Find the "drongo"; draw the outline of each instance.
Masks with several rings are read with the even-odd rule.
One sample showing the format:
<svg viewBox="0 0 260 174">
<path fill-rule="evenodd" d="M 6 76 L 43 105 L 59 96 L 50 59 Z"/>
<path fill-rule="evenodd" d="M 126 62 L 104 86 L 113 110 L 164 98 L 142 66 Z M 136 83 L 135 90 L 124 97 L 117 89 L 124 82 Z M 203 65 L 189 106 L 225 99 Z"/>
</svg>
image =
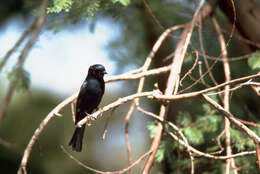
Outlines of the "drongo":
<svg viewBox="0 0 260 174">
<path fill-rule="evenodd" d="M 104 79 L 103 78 L 106 73 L 106 71 L 103 65 L 99 64 L 96 64 L 89 67 L 88 74 L 80 89 L 80 91 L 78 95 L 76 103 L 75 120 L 75 124 L 76 124 L 85 117 L 88 115 L 86 114 L 90 114 L 96 109 L 98 109 L 98 106 L 101 100 L 104 93 L 105 87 Z M 85 128 L 85 124 L 81 127 L 76 127 L 76 128 L 72 137 L 69 143 L 70 146 L 72 146 L 72 150 L 79 152 L 82 150 L 82 142 Z"/>
</svg>

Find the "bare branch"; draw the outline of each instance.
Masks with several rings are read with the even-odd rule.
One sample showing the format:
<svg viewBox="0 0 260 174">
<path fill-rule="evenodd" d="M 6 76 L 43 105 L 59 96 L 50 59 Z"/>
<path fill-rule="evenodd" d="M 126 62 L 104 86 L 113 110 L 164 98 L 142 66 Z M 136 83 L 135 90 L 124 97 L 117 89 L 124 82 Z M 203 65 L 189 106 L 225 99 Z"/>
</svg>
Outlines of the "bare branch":
<svg viewBox="0 0 260 174">
<path fill-rule="evenodd" d="M 62 149 L 65 154 L 67 155 L 78 164 L 83 167 L 87 169 L 96 173 L 103 174 L 121 174 L 126 172 L 133 168 L 133 167 L 141 162 L 145 157 L 151 153 L 151 151 L 149 151 L 144 154 L 133 163 L 131 164 L 133 165 L 128 166 L 128 167 L 121 170 L 115 171 L 101 171 L 90 167 L 86 165 L 77 159 L 68 152 L 67 152 L 63 146 L 61 146 Z"/>
<path fill-rule="evenodd" d="M 215 156 L 211 154 L 221 153 L 220 151 L 216 152 L 206 153 L 202 152 L 191 146 L 183 140 L 182 140 L 176 135 L 171 132 L 170 132 L 166 130 L 166 133 L 172 138 L 179 143 L 179 144 L 184 146 L 192 152 L 194 157 L 202 156 L 208 158 L 216 159 L 221 160 L 226 160 L 232 158 L 239 157 L 247 155 L 254 154 L 257 152 L 255 151 L 251 151 L 243 152 L 235 154 L 224 156 Z M 179 133 L 180 133 L 184 136 L 180 131 L 180 129 L 171 122 L 168 121 L 164 122 L 163 122 L 162 118 L 161 118 L 157 115 L 151 112 L 145 110 L 140 107 L 137 107 L 139 111 L 151 117 L 156 119 L 156 120 L 165 124 L 167 124 Z M 219 137 L 223 135 L 224 135 L 225 131 L 223 131 L 219 136 Z"/>
<path fill-rule="evenodd" d="M 39 136 L 45 127 L 46 127 L 50 120 L 56 116 L 56 113 L 58 113 L 66 106 L 75 100 L 78 93 L 76 93 L 69 97 L 54 108 L 45 118 L 41 123 L 39 127 L 36 129 L 27 146 L 24 152 L 19 169 L 17 173 L 20 174 L 26 173 L 26 168 L 28 161 L 29 157 L 31 153 L 32 148 Z"/>
<path fill-rule="evenodd" d="M 237 119 L 229 112 L 227 111 L 220 105 L 212 99 L 206 95 L 202 94 L 202 97 L 206 102 L 210 104 L 226 117 L 240 129 L 252 138 L 255 142 L 259 143 L 260 142 L 260 138 L 251 130 L 241 122 Z"/>
<path fill-rule="evenodd" d="M 162 43 L 170 33 L 178 29 L 183 26 L 174 26 L 176 27 L 172 27 L 166 30 L 165 31 L 158 39 L 154 45 L 142 68 L 141 68 L 143 73 L 146 73 L 156 52 L 157 52 L 159 48 Z M 136 103 L 140 102 L 139 101 L 139 99 L 137 97 L 132 103 L 126 115 L 125 120 L 125 136 L 127 148 L 127 152 L 129 165 L 133 164 L 132 163 L 131 156 L 131 149 L 128 132 L 129 122 L 133 113 Z M 144 76 L 140 79 L 137 91 L 137 94 L 141 93 L 143 89 L 144 84 L 145 76 Z M 132 172 L 130 169 L 129 173 L 131 174 Z"/>
<path fill-rule="evenodd" d="M 0 73 L 2 69 L 5 65 L 12 54 L 13 53 L 14 53 L 21 44 L 27 37 L 32 31 L 35 26 L 36 22 L 36 19 L 24 32 L 20 38 L 10 50 L 9 50 L 1 61 L 0 66 Z"/>
<path fill-rule="evenodd" d="M 186 76 L 190 75 L 195 68 L 198 62 L 199 56 L 198 57 L 198 52 L 197 51 L 195 52 L 196 56 L 195 61 L 193 65 L 188 71 L 182 78 L 180 81 L 180 85 L 182 86 L 182 82 L 186 77 Z"/>
<path fill-rule="evenodd" d="M 216 31 L 218 35 L 219 43 L 220 43 L 221 53 L 223 57 L 223 65 L 224 69 L 225 79 L 226 82 L 231 80 L 231 75 L 229 62 L 227 60 L 227 50 L 223 34 L 221 32 L 220 27 L 214 15 L 211 18 L 214 25 Z M 232 155 L 231 142 L 230 125 L 230 121 L 225 116 L 225 135 L 226 149 L 226 153 L 228 156 Z M 224 109 L 229 112 L 230 110 L 230 85 L 226 85 L 228 86 L 225 86 L 223 102 L 224 106 Z M 237 172 L 236 168 L 234 159 L 231 158 L 226 160 L 226 174 L 229 174 L 230 170 L 230 166 L 232 166 L 232 168 L 235 174 L 238 174 L 238 170 Z"/>
<path fill-rule="evenodd" d="M 171 67 L 171 70 L 168 78 L 167 85 L 165 92 L 165 95 L 168 96 L 172 95 L 172 93 L 176 94 L 178 90 L 181 70 L 184 58 L 192 33 L 196 20 L 197 22 L 197 17 L 204 3 L 204 0 L 201 0 L 200 3 L 195 12 L 192 20 L 190 24 L 187 25 L 182 34 L 181 37 L 182 38 L 178 44 L 176 48 Z M 144 174 L 148 174 L 152 165 L 156 153 L 159 146 L 162 134 L 163 127 L 161 123 L 159 122 L 157 126 L 157 131 L 155 135 L 154 139 L 150 148 L 153 152 L 152 153 L 147 160 L 142 173 Z M 164 120 L 166 117 L 167 106 L 163 103 L 160 108 L 160 110 L 159 117 L 160 117 Z M 192 174 L 194 173 L 194 168 L 191 169 Z"/>
<path fill-rule="evenodd" d="M 247 155 L 254 154 L 257 152 L 255 151 L 251 151 L 243 152 L 235 154 L 228 156 L 215 156 L 208 153 L 205 153 L 198 150 L 191 146 L 189 146 L 190 150 L 194 153 L 199 156 L 202 156 L 208 158 L 216 159 L 220 160 L 224 160 L 232 158 L 239 157 Z M 178 136 L 173 134 L 172 132 L 166 131 L 167 134 L 176 141 L 187 148 L 188 148 L 186 143 L 182 140 L 179 139 Z"/>
</svg>

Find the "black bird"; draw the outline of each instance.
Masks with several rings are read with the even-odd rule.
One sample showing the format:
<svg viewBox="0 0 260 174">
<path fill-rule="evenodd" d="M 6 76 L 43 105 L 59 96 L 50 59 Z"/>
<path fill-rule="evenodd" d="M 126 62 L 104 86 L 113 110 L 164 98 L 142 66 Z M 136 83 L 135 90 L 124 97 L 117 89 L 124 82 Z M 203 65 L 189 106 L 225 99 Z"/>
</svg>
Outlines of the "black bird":
<svg viewBox="0 0 260 174">
<path fill-rule="evenodd" d="M 76 113 L 75 124 L 76 124 L 81 120 L 88 114 L 90 114 L 96 109 L 98 109 L 98 106 L 101 100 L 104 93 L 105 87 L 105 85 L 103 77 L 106 72 L 104 66 L 100 64 L 96 64 L 89 67 L 88 74 L 80 89 L 80 91 L 77 98 L 76 105 Z M 75 130 L 71 140 L 70 141 L 69 145 L 72 146 L 72 150 L 79 152 L 82 150 L 82 142 L 85 128 L 84 124 L 81 128 L 77 127 Z"/>
</svg>

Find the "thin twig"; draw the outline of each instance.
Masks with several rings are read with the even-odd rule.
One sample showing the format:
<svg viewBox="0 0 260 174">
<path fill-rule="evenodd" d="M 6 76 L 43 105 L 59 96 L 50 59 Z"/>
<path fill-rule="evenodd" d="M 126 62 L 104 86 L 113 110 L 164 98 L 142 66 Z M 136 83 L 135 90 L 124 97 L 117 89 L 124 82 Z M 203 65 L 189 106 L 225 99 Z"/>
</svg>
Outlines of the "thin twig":
<svg viewBox="0 0 260 174">
<path fill-rule="evenodd" d="M 215 17 L 216 16 L 211 16 L 212 21 L 216 31 L 217 32 L 221 50 L 221 53 L 223 57 L 223 62 L 222 62 L 224 69 L 225 80 L 226 82 L 231 80 L 231 75 L 229 62 L 227 60 L 227 50 L 223 34 L 221 32 L 220 27 Z M 226 154 L 230 156 L 231 154 L 232 156 L 231 142 L 230 125 L 230 121 L 225 116 L 225 136 L 226 150 Z M 224 89 L 224 97 L 223 99 L 224 109 L 229 112 L 230 110 L 230 85 L 226 85 Z M 230 166 L 232 166 L 232 168 L 235 174 L 238 174 L 238 172 L 235 165 L 234 159 L 231 158 L 226 160 L 226 172 L 224 173 L 229 174 L 230 172 Z"/>
<path fill-rule="evenodd" d="M 225 150 L 224 149 L 221 143 L 221 138 L 225 133 L 225 129 L 223 130 L 222 131 L 217 137 L 217 142 L 218 146 L 220 149 L 221 150 L 217 151 L 217 153 L 221 153 Z"/>
<path fill-rule="evenodd" d="M 5 97 L 3 101 L 2 105 L 0 109 L 0 123 L 2 123 L 2 121 L 7 110 L 7 108 L 9 104 L 9 103 L 11 100 L 13 93 L 15 89 L 15 85 L 12 83 L 10 83 Z"/>
<path fill-rule="evenodd" d="M 186 77 L 186 76 L 190 75 L 195 68 L 198 62 L 199 56 L 198 57 L 198 52 L 195 52 L 196 56 L 193 66 L 189 69 L 187 73 L 185 73 L 185 74 L 180 81 L 180 85 L 182 86 L 182 82 Z"/>
<path fill-rule="evenodd" d="M 130 119 L 133 113 L 135 106 L 135 102 L 132 102 L 130 107 L 125 117 L 125 137 L 127 149 L 128 163 L 130 165 L 132 165 L 131 152 L 131 147 L 130 143 L 128 130 L 129 124 Z M 129 173 L 132 174 L 132 170 L 130 168 Z"/>
<path fill-rule="evenodd" d="M 206 95 L 203 94 L 201 95 L 204 100 L 208 103 L 210 104 L 226 117 L 236 126 L 244 132 L 254 140 L 254 141 L 259 143 L 260 141 L 260 137 L 259 137 L 250 129 L 237 119 L 229 112 L 227 111 L 220 105 L 212 99 Z"/>
<path fill-rule="evenodd" d="M 247 121 L 237 118 L 238 120 L 247 125 L 250 125 L 251 126 L 260 128 L 260 124 L 255 124 L 257 123 Z"/>
<path fill-rule="evenodd" d="M 114 112 L 116 108 L 117 107 L 113 108 L 110 114 L 106 120 L 103 133 L 102 138 L 102 140 L 106 140 L 105 139 L 107 132 L 107 128 L 111 119 Z"/>
<path fill-rule="evenodd" d="M 152 61 L 152 60 L 159 48 L 162 43 L 170 33 L 180 28 L 180 26 L 176 26 L 168 29 L 163 32 L 154 45 L 152 49 L 143 66 L 141 69 L 143 73 L 146 73 Z M 130 143 L 129 136 L 128 132 L 129 122 L 133 113 L 136 104 L 137 102 L 138 104 L 139 100 L 137 97 L 132 103 L 125 117 L 125 137 L 127 149 L 127 153 L 129 165 L 133 164 L 132 163 L 131 156 L 131 148 Z M 137 91 L 137 94 L 141 93 L 143 89 L 144 84 L 145 76 L 144 76 L 140 79 Z M 130 169 L 129 173 L 131 174 L 132 172 Z"/>
<path fill-rule="evenodd" d="M 203 59 L 207 69 L 209 69 L 209 67 L 210 67 L 208 62 L 206 58 L 206 54 L 203 43 L 202 32 L 202 23 L 201 16 L 199 16 L 199 22 L 200 20 L 199 24 L 199 28 L 198 26 L 199 30 L 199 38 L 200 46 L 202 54 Z M 216 85 L 217 85 L 217 83 L 213 75 L 211 70 L 210 69 L 209 74 L 210 78 L 212 82 Z"/>
<path fill-rule="evenodd" d="M 230 0 L 230 1 L 232 5 L 233 14 L 234 16 L 233 17 L 233 21 L 232 28 L 231 32 L 229 36 L 229 39 L 226 44 L 226 47 L 228 47 L 230 43 L 232 38 L 235 31 L 236 25 L 236 19 L 237 17 L 235 5 L 233 0 Z"/>
<path fill-rule="evenodd" d="M 67 151 L 65 149 L 62 145 L 61 148 L 66 155 L 73 160 L 78 164 L 83 167 L 93 172 L 101 174 L 121 174 L 126 172 L 133 168 L 133 167 L 141 162 L 145 157 L 151 153 L 151 151 L 149 151 L 144 154 L 133 163 L 131 164 L 133 165 L 128 166 L 128 167 L 121 170 L 115 171 L 101 171 L 90 167 L 80 161 L 73 156 Z"/>
<path fill-rule="evenodd" d="M 152 11 L 152 10 L 146 1 L 147 0 L 144 0 L 144 4 L 146 8 L 147 8 L 149 13 L 152 17 L 153 19 L 160 28 L 162 31 L 166 29 L 165 28 L 160 22 L 157 18 Z"/>
<path fill-rule="evenodd" d="M 36 19 L 24 32 L 20 38 L 15 44 L 6 54 L 1 61 L 0 66 L 0 73 L 2 69 L 5 65 L 10 57 L 17 49 L 21 44 L 27 37 L 32 31 L 35 26 L 36 22 Z"/>
<path fill-rule="evenodd" d="M 202 156 L 208 158 L 216 159 L 221 160 L 225 160 L 227 159 L 239 157 L 247 155 L 254 154 L 256 153 L 256 151 L 252 151 L 242 152 L 235 154 L 230 155 L 232 156 L 215 156 L 208 153 L 205 153 L 198 150 L 191 146 L 189 146 L 190 150 L 194 153 L 194 156 L 196 153 L 196 156 Z M 180 144 L 187 148 L 188 148 L 186 144 L 183 140 L 179 139 L 179 137 L 171 132 L 170 132 L 166 130 L 166 133 L 172 138 Z"/>
<path fill-rule="evenodd" d="M 177 100 L 181 98 L 182 99 L 194 97 L 200 96 L 201 94 L 205 94 L 212 91 L 217 90 L 227 85 L 247 80 L 252 79 L 259 77 L 260 77 L 260 71 L 259 73 L 252 75 L 239 78 L 231 80 L 232 81 L 222 83 L 216 86 L 202 90 L 188 93 L 175 95 L 167 96 L 159 94 L 153 97 L 157 98 L 155 99 L 164 100 Z"/>
<path fill-rule="evenodd" d="M 199 75 L 200 75 L 200 77 L 202 77 L 202 78 L 200 78 L 201 82 L 204 86 L 206 86 L 206 87 L 210 87 L 210 85 L 209 85 L 205 82 L 203 77 L 205 77 L 203 76 L 203 70 L 202 70 L 202 62 L 200 61 L 198 62 L 198 70 L 199 70 Z M 209 72 L 210 73 L 210 71 Z M 202 76 L 203 76 L 203 77 Z M 196 81 L 195 82 L 196 82 Z"/>
<path fill-rule="evenodd" d="M 51 119 L 53 119 L 57 114 L 58 113 L 66 106 L 75 100 L 78 93 L 76 93 L 66 99 L 55 107 L 45 118 L 41 123 L 39 127 L 36 129 L 27 146 L 24 152 L 19 169 L 17 173 L 20 174 L 26 173 L 26 168 L 32 149 L 33 146 L 41 133 L 47 125 Z"/>
<path fill-rule="evenodd" d="M 208 158 L 216 159 L 220 160 L 224 160 L 232 158 L 239 157 L 247 155 L 254 154 L 257 152 L 255 151 L 251 151 L 243 152 L 235 154 L 233 154 L 229 156 L 215 156 L 211 154 L 221 153 L 219 151 L 215 152 L 212 152 L 208 153 L 202 152 L 189 145 L 190 144 L 186 143 L 182 140 L 176 135 L 173 134 L 173 133 L 166 130 L 166 133 L 181 145 L 185 146 L 188 150 L 188 147 L 192 152 L 194 157 L 201 156 Z M 140 107 L 137 107 L 138 110 L 143 113 L 154 118 L 158 121 L 163 123 L 162 117 L 161 119 L 158 115 L 157 115 L 151 112 L 145 110 L 139 106 Z M 172 122 L 166 121 L 168 122 L 163 122 L 168 125 L 174 129 L 176 130 L 180 130 L 177 126 L 173 126 Z M 225 132 L 224 131 L 220 134 L 224 135 Z M 223 148 L 222 145 L 221 147 Z M 220 137 L 219 135 L 218 137 Z"/>
</svg>

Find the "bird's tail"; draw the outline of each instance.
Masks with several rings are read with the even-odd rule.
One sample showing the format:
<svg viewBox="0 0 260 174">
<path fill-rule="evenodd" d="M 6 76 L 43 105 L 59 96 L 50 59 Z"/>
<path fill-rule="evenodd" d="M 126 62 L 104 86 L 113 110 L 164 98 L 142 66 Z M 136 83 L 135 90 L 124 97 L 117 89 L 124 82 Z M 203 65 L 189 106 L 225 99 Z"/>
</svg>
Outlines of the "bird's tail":
<svg viewBox="0 0 260 174">
<path fill-rule="evenodd" d="M 73 135 L 69 143 L 70 146 L 72 146 L 72 150 L 79 152 L 83 151 L 82 150 L 82 142 L 85 128 L 85 124 L 84 126 L 83 124 L 81 128 L 77 127 L 75 130 Z"/>
</svg>

